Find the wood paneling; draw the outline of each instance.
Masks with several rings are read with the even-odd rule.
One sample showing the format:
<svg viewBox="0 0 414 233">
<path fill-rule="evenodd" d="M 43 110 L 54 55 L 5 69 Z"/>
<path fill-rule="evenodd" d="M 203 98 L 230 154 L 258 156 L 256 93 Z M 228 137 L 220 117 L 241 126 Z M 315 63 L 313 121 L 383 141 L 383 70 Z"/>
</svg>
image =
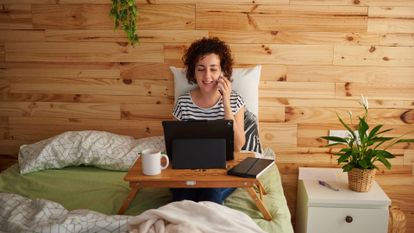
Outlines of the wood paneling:
<svg viewBox="0 0 414 233">
<path fill-rule="evenodd" d="M 0 0 L 0 4 L 55 4 L 56 2 L 56 0 L 17 0 L 19 1 L 13 0 Z M 60 0 L 59 2 L 61 2 Z"/>
<path fill-rule="evenodd" d="M 277 106 L 273 105 L 265 106 L 263 105 L 259 107 L 259 117 L 261 121 L 266 122 L 285 122 L 285 108 L 281 106 Z"/>
<path fill-rule="evenodd" d="M 414 19 L 414 7 L 397 7 L 399 6 L 393 7 L 385 7 L 371 6 L 373 7 L 369 7 L 368 16 L 371 17 L 377 17 L 381 18 L 385 17 L 398 18 L 410 18 Z"/>
<path fill-rule="evenodd" d="M 127 79 L 123 80 L 117 79 L 69 79 L 49 78 L 45 78 L 33 80 L 29 80 L 24 78 L 19 78 L 12 81 L 10 85 L 10 92 L 15 93 L 42 93 L 65 94 L 77 94 L 108 95 L 127 95 L 150 96 L 168 96 L 167 81 L 139 80 L 131 80 Z"/>
<path fill-rule="evenodd" d="M 380 45 L 391 46 L 395 47 L 404 46 L 413 46 L 414 44 L 414 37 L 412 33 L 410 34 L 395 34 L 389 33 L 391 34 L 384 34 L 380 36 Z"/>
<path fill-rule="evenodd" d="M 61 62 L 57 63 L 51 62 L 29 62 L 25 61 L 23 62 L 0 62 L 0 66 L 1 70 L 13 68 L 25 69 L 27 68 L 34 69 L 32 68 L 41 69 L 60 69 L 58 68 L 70 69 L 74 68 L 75 69 L 117 69 L 119 65 L 119 63 L 109 62 L 104 63 L 98 62 L 100 63 L 94 62 Z"/>
<path fill-rule="evenodd" d="M 75 42 L 67 42 L 63 43 L 55 42 L 33 42 L 21 43 L 5 42 L 6 61 L 11 62 L 35 61 L 48 62 L 163 62 L 163 48 L 161 44 L 146 44 L 142 43 L 133 47 L 130 46 L 126 43 L 86 42 L 79 43 Z"/>
<path fill-rule="evenodd" d="M 2 157 L 2 162 L 0 165 L 1 166 L 3 167 L 4 166 L 3 162 L 3 158 L 5 159 L 7 164 L 12 165 L 10 162 L 10 160 L 14 158 L 15 162 L 13 163 L 16 163 L 19 147 L 24 144 L 28 144 L 33 142 L 35 141 L 8 139 L 9 138 L 5 139 L 0 139 L 0 146 L 2 149 L 3 154 L 1 155 Z"/>
<path fill-rule="evenodd" d="M 86 30 L 69 30 L 49 29 L 45 31 L 45 38 L 44 40 L 52 42 L 78 42 L 82 41 L 89 42 L 87 41 L 106 42 L 127 42 L 124 31 L 116 31 L 107 29 Z M 208 36 L 208 31 L 204 30 L 142 30 L 138 29 L 138 33 L 139 41 L 143 43 L 152 43 L 175 42 L 190 42 L 200 38 Z"/>
<path fill-rule="evenodd" d="M 0 43 L 0 61 L 4 61 L 5 59 L 5 48 L 4 43 Z"/>
<path fill-rule="evenodd" d="M 114 104 L 125 103 L 134 104 L 138 103 L 155 104 L 173 104 L 173 98 L 166 96 L 150 96 L 128 95 L 109 95 L 101 94 L 103 95 L 80 94 L 57 94 L 35 93 L 3 93 L 0 97 L 0 101 L 9 102 L 55 102 L 90 103 L 109 103 Z"/>
<path fill-rule="evenodd" d="M 387 83 L 379 84 L 381 83 L 336 83 L 336 96 L 358 96 L 363 95 L 368 96 L 371 98 L 378 99 L 376 98 L 390 99 L 394 98 L 401 99 L 413 100 L 414 94 L 413 89 L 414 85 L 410 84 L 401 84 L 397 83 L 393 84 Z"/>
<path fill-rule="evenodd" d="M 18 42 L 23 41 L 32 42 L 45 41 L 45 34 L 44 30 L 0 30 L 0 41 L 3 42 Z"/>
<path fill-rule="evenodd" d="M 236 0 L 238 1 L 232 0 L 173 0 L 175 1 L 167 0 L 136 0 L 136 3 L 141 4 L 189 4 L 204 3 L 225 4 L 235 4 L 233 3 L 242 4 L 251 4 L 253 0 Z M 94 3 L 98 4 L 103 3 L 107 3 L 107 1 L 105 0 L 59 0 L 59 3 L 63 4 L 84 3 Z M 254 2 L 257 4 L 288 4 L 290 0 L 255 0 Z"/>
<path fill-rule="evenodd" d="M 393 19 L 373 18 L 368 20 L 368 32 L 375 32 L 386 33 L 384 32 L 393 33 L 414 33 L 414 19 Z"/>
<path fill-rule="evenodd" d="M 0 0 L 0 170 L 12 164 L 17 158 L 19 146 L 41 140 L 69 130 L 103 130 L 138 138 L 163 134 L 161 120 L 172 118 L 171 111 L 174 104 L 174 82 L 169 66 L 183 67 L 182 56 L 192 41 L 204 37 L 218 37 L 228 43 L 234 56 L 235 67 L 250 67 L 257 64 L 262 65 L 259 93 L 259 128 L 262 144 L 275 151 L 286 197 L 294 220 L 298 167 L 339 167 L 333 153 L 341 148 L 325 148 L 326 142 L 320 138 L 333 129 L 342 129 L 336 114 L 340 115 L 349 123 L 348 111 L 352 111 L 354 118 L 363 111 L 357 100 L 363 95 L 369 98 L 369 125 L 381 123 L 386 128 L 394 128 L 386 135 L 397 136 L 414 130 L 414 0 L 212 0 L 138 0 L 137 32 L 140 41 L 133 46 L 129 45 L 124 32 L 113 29 L 114 24 L 109 12 L 111 0 Z M 407 232 L 414 232 L 414 209 L 412 197 L 414 193 L 414 144 L 403 143 L 393 147 L 391 152 L 397 156 L 391 162 L 394 168 L 388 171 L 383 165 L 378 172 L 378 181 L 395 204 L 399 204 L 407 219 Z M 412 133 L 405 136 L 414 138 Z"/>
<path fill-rule="evenodd" d="M 259 129 L 263 145 L 270 146 L 279 147 L 277 146 L 284 147 L 288 147 L 293 146 L 297 144 L 296 140 L 297 128 L 297 124 L 270 123 L 264 122 L 259 125 Z"/>
<path fill-rule="evenodd" d="M 396 67 L 392 69 L 387 67 L 371 66 L 362 68 L 357 66 L 306 66 L 302 65 L 300 66 L 288 66 L 286 73 L 286 80 L 290 82 L 330 82 L 341 83 L 345 82 L 358 83 L 373 83 L 390 84 L 394 83 L 403 84 L 414 84 L 414 67 Z M 266 67 L 264 67 L 263 75 L 267 74 Z"/>
<path fill-rule="evenodd" d="M 289 4 L 289 0 L 255 0 L 253 3 L 252 0 L 236 0 L 238 1 L 232 0 L 174 0 L 174 3 L 179 3 L 188 4 L 201 3 L 222 4 L 235 4 L 233 3 L 242 4 L 253 4 L 251 3 L 260 4 Z M 171 0 L 137 0 L 137 3 L 162 4 L 171 4 Z M 62 0 L 65 1 L 80 1 L 78 0 Z"/>
<path fill-rule="evenodd" d="M 138 16 L 137 27 L 141 29 L 159 29 L 168 30 L 191 29 L 195 29 L 195 5 L 191 4 L 163 5 L 142 5 L 138 4 L 139 12 Z"/>
<path fill-rule="evenodd" d="M 105 104 L 101 103 L 97 104 L 89 103 L 78 103 L 74 104 L 70 103 L 44 102 L 0 102 L 0 116 L 7 116 L 12 117 L 16 116 L 20 116 L 47 117 L 59 117 L 63 118 L 68 117 L 73 118 L 77 117 L 84 118 L 107 119 L 120 119 L 120 108 L 119 104 Z"/>
<path fill-rule="evenodd" d="M 157 119 L 118 120 L 106 119 L 93 119 L 71 118 L 22 117 L 9 117 L 10 127 L 10 137 L 16 140 L 29 140 L 34 141 L 43 139 L 71 130 L 103 130 L 118 134 L 129 135 L 138 138 L 161 135 L 163 134 L 161 122 Z"/>
<path fill-rule="evenodd" d="M 331 64 L 333 59 L 332 55 L 333 47 L 324 45 L 284 45 L 262 44 L 230 44 L 231 48 L 234 53 L 235 64 Z"/>
<path fill-rule="evenodd" d="M 386 0 L 350 0 L 352 1 L 346 0 L 290 0 L 290 4 L 297 5 L 344 5 L 365 6 L 414 6 L 414 2 L 410 0 L 396 0 L 392 1 Z"/>
<path fill-rule="evenodd" d="M 404 154 L 404 164 L 409 166 L 410 165 L 414 165 L 414 150 L 406 150 Z"/>
<path fill-rule="evenodd" d="M 299 147 L 322 147 L 326 145 L 328 141 L 321 139 L 321 135 L 328 135 L 329 130 L 343 130 L 343 126 L 338 123 L 328 123 L 324 124 L 310 123 L 299 123 L 298 126 L 297 142 Z M 413 127 L 409 127 L 405 125 L 395 126 L 397 125 L 388 125 L 384 124 L 383 129 L 394 129 L 384 135 L 392 137 L 397 137 L 403 134 L 407 134 L 406 137 L 409 138 L 413 138 L 414 134 Z M 400 149 L 413 149 L 414 147 L 411 143 L 402 143 L 394 146 L 393 148 Z M 347 119 L 344 115 L 344 120 L 348 123 Z"/>
<path fill-rule="evenodd" d="M 1 5 L 0 16 L 0 29 L 31 29 L 33 28 L 32 24 L 31 5 L 27 4 L 15 5 L 2 4 L 4 5 Z"/>
<path fill-rule="evenodd" d="M 305 82 L 302 83 L 298 82 L 289 82 L 267 81 L 260 81 L 260 97 L 268 98 L 269 97 L 296 97 L 305 96 L 315 98 L 327 98 L 335 96 L 335 87 L 334 83 L 327 83 Z"/>
<path fill-rule="evenodd" d="M 275 30 L 271 31 L 263 30 L 252 33 L 250 31 L 222 30 L 210 30 L 210 36 L 215 36 L 231 43 L 261 43 L 284 44 L 293 44 L 316 45 L 341 44 L 342 45 L 381 45 L 380 35 L 373 33 L 362 33 L 330 32 L 316 32 L 298 31 L 280 30 L 282 31 Z"/>
<path fill-rule="evenodd" d="M 154 104 L 152 103 L 148 104 L 144 104 L 140 103 L 142 104 L 122 104 L 121 107 L 121 118 L 130 120 L 133 119 L 138 119 L 147 118 L 165 120 L 172 119 L 172 115 L 171 113 L 173 108 L 173 104 Z"/>
<path fill-rule="evenodd" d="M 9 137 L 9 126 L 8 117 L 6 117 L 0 116 L 0 139 L 5 139 Z"/>
<path fill-rule="evenodd" d="M 326 64 L 332 64 L 333 54 L 333 47 L 328 45 L 286 45 L 264 44 L 230 44 L 231 50 L 233 51 L 235 63 L 239 65 L 242 64 L 317 64 L 321 65 Z M 181 58 L 187 48 L 187 44 L 169 44 L 165 46 L 165 58 L 167 62 L 173 63 L 177 63 L 181 62 Z"/>
<path fill-rule="evenodd" d="M 334 47 L 334 59 L 333 63 L 339 65 L 381 66 L 411 66 L 414 62 L 414 47 L 394 47 L 372 46 L 343 46 L 339 45 Z"/>
<path fill-rule="evenodd" d="M 120 79 L 120 71 L 116 69 L 110 69 L 112 70 L 104 69 L 84 69 L 80 68 L 76 69 L 67 69 L 63 68 L 59 69 L 49 68 L 51 69 L 21 68 L 9 68 L 4 70 L 4 72 L 0 73 L 0 77 L 6 78 L 12 80 L 17 80 L 20 78 L 22 79 L 33 80 L 45 78 L 54 78 L 81 79 Z"/>
<path fill-rule="evenodd" d="M 74 4 L 67 5 L 55 4 L 46 5 L 45 3 L 41 5 L 32 5 L 33 27 L 39 29 L 110 29 L 113 27 L 113 23 L 108 13 L 110 9 L 110 4 L 102 5 Z"/>
<path fill-rule="evenodd" d="M 162 80 L 168 80 L 168 79 L 172 80 L 172 75 L 169 69 L 169 65 L 164 63 L 137 63 L 133 62 L 135 63 L 121 63 L 120 67 L 121 75 L 123 79 L 131 79 L 131 80 L 135 79 Z"/>
<path fill-rule="evenodd" d="M 287 107 L 285 119 L 285 122 L 292 123 L 317 123 L 321 122 L 329 124 L 330 123 L 337 123 L 338 119 L 337 114 L 342 117 L 345 121 L 349 120 L 348 110 L 353 113 L 353 121 L 358 123 L 358 116 L 362 116 L 364 113 L 363 109 L 359 108 L 338 108 L 340 107 L 331 108 L 323 107 L 325 108 L 311 107 Z M 386 124 L 397 125 L 414 124 L 414 110 L 412 109 L 409 110 L 405 109 L 369 109 L 369 124 Z"/>
<path fill-rule="evenodd" d="M 4 94 L 10 90 L 10 82 L 8 80 L 0 79 L 0 93 Z"/>
<path fill-rule="evenodd" d="M 302 31 L 349 32 L 347 31 L 359 32 L 366 31 L 368 9 L 364 7 L 332 6 L 322 6 L 268 5 L 239 5 L 197 4 L 197 14 L 196 12 L 197 29 L 218 30 L 271 30 Z"/>
<path fill-rule="evenodd" d="M 334 98 L 316 98 L 306 99 L 298 97 L 291 97 L 287 98 L 279 97 L 264 97 L 260 98 L 260 106 L 288 106 L 292 107 L 327 108 L 337 108 L 337 107 L 350 109 L 352 108 L 360 110 L 361 106 L 357 100 L 360 96 L 354 97 L 342 97 Z M 372 109 L 380 108 L 383 109 L 391 109 L 398 108 L 407 110 L 409 109 L 413 109 L 414 102 L 410 100 L 392 99 L 375 99 L 369 98 L 369 108 Z"/>
</svg>

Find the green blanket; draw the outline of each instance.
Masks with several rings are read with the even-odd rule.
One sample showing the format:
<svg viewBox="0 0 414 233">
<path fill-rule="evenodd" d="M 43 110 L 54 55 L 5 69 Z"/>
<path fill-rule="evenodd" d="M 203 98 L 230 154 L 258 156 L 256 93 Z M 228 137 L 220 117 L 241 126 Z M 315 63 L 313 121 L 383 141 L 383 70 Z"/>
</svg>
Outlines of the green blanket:
<svg viewBox="0 0 414 233">
<path fill-rule="evenodd" d="M 88 209 L 111 215 L 116 214 L 126 196 L 128 195 L 129 189 L 128 183 L 123 180 L 126 172 L 110 171 L 92 167 L 70 167 L 59 170 L 48 170 L 22 175 L 19 172 L 18 166 L 15 165 L 0 173 L 0 192 L 16 193 L 31 198 L 42 198 L 54 201 L 60 203 L 68 210 L 80 209 Z M 264 197 L 264 201 L 267 208 L 273 217 L 271 221 L 264 220 L 262 214 L 257 209 L 253 201 L 244 189 L 238 189 L 225 201 L 225 205 L 231 208 L 240 210 L 248 215 L 263 229 L 268 232 L 293 232 L 292 226 L 290 220 L 290 215 L 284 195 L 279 173 L 276 166 L 268 171 L 260 178 L 267 193 Z M 132 215 L 137 215 L 150 208 L 157 208 L 170 202 L 171 196 L 169 189 L 161 188 L 146 188 L 140 190 L 128 209 L 125 214 Z"/>
</svg>

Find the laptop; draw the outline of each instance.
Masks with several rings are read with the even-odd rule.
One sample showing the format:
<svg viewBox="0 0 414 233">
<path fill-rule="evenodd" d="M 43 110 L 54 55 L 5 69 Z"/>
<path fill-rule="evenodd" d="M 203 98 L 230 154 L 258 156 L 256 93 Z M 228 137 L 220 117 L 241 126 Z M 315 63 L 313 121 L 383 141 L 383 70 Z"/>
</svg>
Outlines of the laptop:
<svg viewBox="0 0 414 233">
<path fill-rule="evenodd" d="M 192 120 L 190 121 L 163 121 L 162 123 L 164 131 L 164 135 L 167 155 L 169 156 L 173 169 L 197 169 L 220 168 L 226 168 L 226 160 L 233 160 L 234 156 L 233 121 L 229 120 L 214 120 L 210 121 L 204 120 Z"/>
</svg>

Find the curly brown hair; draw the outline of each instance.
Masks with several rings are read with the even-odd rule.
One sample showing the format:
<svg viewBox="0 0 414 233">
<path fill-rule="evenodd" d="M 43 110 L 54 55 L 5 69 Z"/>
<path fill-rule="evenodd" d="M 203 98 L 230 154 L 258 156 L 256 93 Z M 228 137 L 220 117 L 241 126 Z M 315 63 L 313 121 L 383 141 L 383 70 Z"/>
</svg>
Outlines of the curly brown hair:
<svg viewBox="0 0 414 233">
<path fill-rule="evenodd" d="M 220 60 L 220 65 L 224 76 L 228 78 L 231 82 L 232 69 L 233 63 L 233 59 L 231 55 L 231 50 L 227 44 L 216 37 L 210 38 L 204 38 L 193 42 L 188 49 L 184 55 L 182 59 L 184 64 L 187 68 L 186 77 L 189 84 L 196 83 L 195 74 L 195 67 L 200 58 L 206 55 L 211 54 L 215 54 L 219 56 Z"/>
</svg>

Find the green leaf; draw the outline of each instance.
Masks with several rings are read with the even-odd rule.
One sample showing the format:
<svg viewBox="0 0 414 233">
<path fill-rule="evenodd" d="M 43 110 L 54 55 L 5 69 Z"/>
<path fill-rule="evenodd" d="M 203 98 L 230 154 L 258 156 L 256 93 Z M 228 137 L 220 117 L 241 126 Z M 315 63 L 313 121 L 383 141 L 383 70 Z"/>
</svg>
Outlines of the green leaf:
<svg viewBox="0 0 414 233">
<path fill-rule="evenodd" d="M 368 136 L 369 139 L 373 138 L 379 130 L 383 125 L 378 125 L 374 127 L 370 132 Z"/>
<path fill-rule="evenodd" d="M 380 132 L 377 133 L 377 135 L 382 134 L 386 132 L 388 132 L 394 129 L 387 129 L 385 130 L 384 130 Z"/>
<path fill-rule="evenodd" d="M 348 148 L 343 148 L 339 151 L 342 152 L 347 153 L 347 152 L 351 153 L 352 151 L 352 149 L 347 147 Z"/>
<path fill-rule="evenodd" d="M 377 150 L 378 154 L 383 157 L 386 158 L 394 158 L 395 156 L 389 152 L 384 150 Z"/>
<path fill-rule="evenodd" d="M 353 167 L 354 169 L 354 165 L 350 163 L 345 165 L 342 167 L 342 168 L 344 172 L 348 172 L 352 170 Z"/>
<path fill-rule="evenodd" d="M 361 168 L 366 169 L 369 167 L 369 163 L 367 161 L 363 160 L 359 160 L 358 163 L 358 164 Z"/>
<path fill-rule="evenodd" d="M 350 157 L 350 153 L 347 153 L 342 155 L 338 158 L 337 163 L 340 164 L 344 162 L 348 162 L 348 158 Z"/>
<path fill-rule="evenodd" d="M 341 117 L 337 114 L 337 116 L 342 125 L 350 132 L 354 139 L 355 138 L 356 138 L 355 134 L 351 128 L 343 121 Z"/>
<path fill-rule="evenodd" d="M 414 139 L 400 139 L 395 142 L 396 143 L 402 143 L 403 142 L 414 143 Z"/>
<path fill-rule="evenodd" d="M 365 120 L 365 119 L 360 117 L 359 120 L 358 131 L 360 138 L 361 141 L 364 141 L 366 133 L 369 127 Z"/>
<path fill-rule="evenodd" d="M 384 164 L 387 169 L 391 169 L 391 165 L 386 158 L 382 157 L 378 157 L 378 160 L 382 163 Z"/>
<path fill-rule="evenodd" d="M 338 142 L 342 142 L 346 144 L 347 142 L 347 140 L 343 138 L 334 136 L 322 136 L 324 137 L 320 137 L 326 140 Z"/>
<path fill-rule="evenodd" d="M 385 142 L 393 139 L 396 137 L 375 137 L 371 139 L 372 141 L 377 142 Z"/>
<path fill-rule="evenodd" d="M 330 144 L 325 145 L 322 147 L 330 147 L 340 145 L 345 145 L 342 143 L 332 143 Z"/>
</svg>

